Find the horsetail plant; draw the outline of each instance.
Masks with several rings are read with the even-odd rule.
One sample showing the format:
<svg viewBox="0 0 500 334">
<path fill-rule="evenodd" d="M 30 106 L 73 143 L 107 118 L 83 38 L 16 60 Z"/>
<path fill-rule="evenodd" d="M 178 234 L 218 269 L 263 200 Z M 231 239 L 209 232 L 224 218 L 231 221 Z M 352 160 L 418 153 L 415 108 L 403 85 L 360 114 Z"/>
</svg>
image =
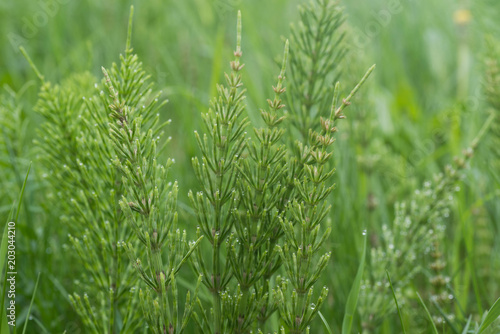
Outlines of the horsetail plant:
<svg viewBox="0 0 500 334">
<path fill-rule="evenodd" d="M 339 75 L 338 66 L 346 51 L 340 45 L 343 38 L 340 28 L 343 21 L 342 12 L 336 3 L 326 0 L 318 0 L 300 8 L 301 19 L 298 29 L 292 26 L 292 39 L 290 92 L 287 96 L 289 111 L 289 139 L 293 130 L 299 130 L 302 139 L 294 141 L 288 140 L 293 153 L 289 155 L 287 163 L 287 178 L 284 182 L 287 188 L 281 204 L 283 214 L 279 217 L 284 235 L 284 243 L 278 249 L 284 267 L 285 275 L 274 291 L 281 317 L 290 333 L 307 333 L 312 322 L 327 294 L 327 287 L 323 288 L 320 297 L 313 303 L 313 286 L 327 265 L 330 257 L 330 251 L 316 259 L 315 256 L 330 233 L 330 227 L 320 234 L 320 227 L 331 209 L 326 200 L 335 186 L 327 184 L 334 171 L 331 167 L 331 147 L 334 143 L 337 121 L 346 117 L 343 112 L 375 67 L 370 68 L 348 97 L 339 104 L 340 84 L 336 84 L 332 93 L 331 88 Z M 292 292 L 287 288 L 292 285 Z"/>
<path fill-rule="evenodd" d="M 158 299 L 150 297 L 150 291 L 138 292 L 147 320 L 154 331 L 160 333 L 166 328 L 180 334 L 185 327 L 192 308 L 188 298 L 186 310 L 180 324 L 177 318 L 177 300 L 174 276 L 197 243 L 187 247 L 186 234 L 175 229 L 177 185 L 169 186 L 166 179 L 171 160 L 164 167 L 157 162 L 161 131 L 158 111 L 166 101 L 158 103 L 161 93 L 153 93 L 147 76 L 131 48 L 132 10 L 131 11 L 125 55 L 121 57 L 121 66 L 114 64 L 109 74 L 105 69 L 105 84 L 112 94 L 108 96 L 101 90 L 99 95 L 88 98 L 82 95 L 91 92 L 91 83 L 95 81 L 90 75 L 77 76 L 61 85 L 54 86 L 44 81 L 37 110 L 51 121 L 44 124 L 41 148 L 45 154 L 44 163 L 55 176 L 50 179 L 58 183 L 60 198 L 71 198 L 71 206 L 63 208 L 69 222 L 78 222 L 75 230 L 83 237 L 69 237 L 85 268 L 83 288 L 88 291 L 82 299 L 77 293 L 70 296 L 70 300 L 90 332 L 99 333 L 131 332 L 141 325 L 134 310 L 138 298 L 135 288 L 139 276 L 155 293 Z M 138 240 L 148 247 L 139 254 L 147 253 L 148 266 L 144 269 L 132 250 Z M 167 265 L 163 267 L 162 250 L 166 242 L 170 249 Z M 139 275 L 133 272 L 132 267 L 124 256 L 122 244 L 132 258 Z M 173 310 L 168 298 L 167 293 L 173 294 Z M 108 105 L 111 110 L 111 124 L 107 114 Z M 73 92 L 81 92 L 80 99 L 76 98 Z"/>
<path fill-rule="evenodd" d="M 388 270 L 393 278 L 393 287 L 397 296 L 400 306 L 408 303 L 402 296 L 415 275 L 425 268 L 418 260 L 418 255 L 426 252 L 429 253 L 433 246 L 433 241 L 437 241 L 433 234 L 442 235 L 446 220 L 449 215 L 452 195 L 457 188 L 461 170 L 465 167 L 464 161 L 459 161 L 456 168 L 450 166 L 445 169 L 445 174 L 436 175 L 433 182 L 425 182 L 422 188 L 417 190 L 409 200 L 395 204 L 395 216 L 392 226 L 383 225 L 381 239 L 378 246 L 372 248 L 369 265 L 370 269 L 365 276 L 363 284 L 366 288 L 362 290 L 360 302 L 360 310 L 364 333 L 370 333 L 375 332 L 385 318 L 397 310 L 392 297 L 386 292 L 390 287 L 385 270 Z"/>
<path fill-rule="evenodd" d="M 111 120 L 109 127 L 116 154 L 114 163 L 122 175 L 123 194 L 119 204 L 135 234 L 128 242 L 124 241 L 120 243 L 126 250 L 140 277 L 147 287 L 146 293 L 141 288 L 139 295 L 146 320 L 154 333 L 182 333 L 187 325 L 193 306 L 189 292 L 186 299 L 185 311 L 182 319 L 178 317 L 178 298 L 175 280 L 176 275 L 200 240 L 188 246 L 186 233 L 176 229 L 177 217 L 176 209 L 177 193 L 177 183 L 172 184 L 167 181 L 167 171 L 173 162 L 169 159 L 165 165 L 158 163 L 161 141 L 161 132 L 164 124 L 159 124 L 160 116 L 159 111 L 167 101 L 159 101 L 162 92 L 154 93 L 147 82 L 148 78 L 131 47 L 131 23 L 129 23 L 129 32 L 125 54 L 119 70 L 115 64 L 108 75 L 108 70 L 102 68 L 112 102 L 109 106 Z M 147 266 L 143 264 L 134 251 L 137 239 L 145 249 L 139 253 L 145 253 Z M 164 250 L 168 249 L 168 257 L 164 260 Z M 133 13 L 132 7 L 130 21 Z"/>
<path fill-rule="evenodd" d="M 76 292 L 68 296 L 88 332 L 97 333 L 111 333 L 132 330 L 137 327 L 137 318 L 131 310 L 134 306 L 136 298 L 129 294 L 137 280 L 121 250 L 117 245 L 120 240 L 127 239 L 130 231 L 124 224 L 118 201 L 122 188 L 115 189 L 114 184 L 118 176 L 116 169 L 111 166 L 112 144 L 108 137 L 106 109 L 93 99 L 84 97 L 92 94 L 95 78 L 87 73 L 75 75 L 65 80 L 60 84 L 53 85 L 40 76 L 42 84 L 36 109 L 47 121 L 42 124 L 38 139 L 35 143 L 40 151 L 39 160 L 43 167 L 45 176 L 54 190 L 47 195 L 52 211 L 57 210 L 61 212 L 60 220 L 66 224 L 70 233 L 69 238 L 84 270 L 80 271 L 81 278 L 74 280 Z M 108 104 L 103 98 L 102 105 Z"/>
<path fill-rule="evenodd" d="M 212 244 L 212 270 L 208 269 L 200 249 L 194 262 L 197 271 L 210 279 L 204 283 L 213 294 L 214 333 L 230 332 L 246 333 L 253 328 L 262 328 L 276 307 L 269 301 L 269 281 L 281 264 L 285 263 L 285 277 L 274 290 L 275 301 L 281 318 L 290 334 L 306 332 L 328 290 L 323 290 L 322 295 L 311 310 L 313 286 L 328 263 L 329 253 L 325 254 L 317 261 L 312 254 L 319 250 L 329 231 L 319 236 L 320 225 L 328 213 L 327 197 L 334 187 L 326 185 L 326 181 L 334 173 L 325 166 L 331 155 L 328 148 L 333 144 L 336 120 L 345 118 L 343 112 L 354 95 L 372 72 L 373 66 L 346 99 L 338 103 L 340 88 L 337 84 L 329 117 L 317 119 L 321 132 L 310 129 L 307 143 L 297 143 L 299 158 L 289 153 L 281 142 L 285 131 L 278 127 L 285 119 L 286 113 L 281 111 L 284 107 L 281 96 L 285 91 L 284 85 L 288 48 L 288 41 L 285 47 L 283 62 L 273 100 L 268 100 L 269 111 L 261 110 L 261 116 L 267 128 L 254 128 L 256 140 L 246 139 L 244 130 L 248 120 L 242 116 L 244 109 L 244 91 L 241 87 L 241 23 L 239 15 L 235 59 L 231 64 L 232 73 L 226 76 L 227 89 L 218 85 L 219 97 L 212 101 L 210 110 L 202 116 L 209 132 L 202 137 L 195 133 L 202 154 L 201 163 L 198 158 L 193 158 L 193 166 L 204 191 L 190 196 L 198 218 L 199 230 Z M 291 282 L 294 291 L 291 298 L 285 297 L 287 282 Z M 225 263 L 221 258 L 222 244 L 227 239 Z M 231 315 L 221 320 L 220 315 L 225 309 Z M 208 320 L 199 321 L 200 327 L 205 327 Z M 234 277 L 237 284 L 235 295 L 232 282 Z M 278 245 L 282 236 L 285 240 L 282 248 Z M 260 305 L 257 300 L 266 301 Z"/>
<path fill-rule="evenodd" d="M 250 325 L 255 325 L 256 321 L 262 330 L 266 322 L 277 308 L 271 297 L 271 278 L 281 265 L 281 260 L 278 255 L 276 246 L 282 234 L 280 223 L 280 216 L 283 212 L 280 206 L 286 187 L 286 147 L 281 141 L 285 131 L 280 126 L 285 119 L 284 106 L 281 96 L 286 90 L 284 84 L 289 48 L 288 41 L 286 41 L 282 65 L 277 84 L 273 86 L 274 98 L 267 100 L 269 110 L 261 109 L 260 114 L 265 126 L 261 128 L 254 127 L 255 139 L 249 139 L 246 148 L 246 158 L 236 165 L 240 174 L 237 187 L 240 192 L 239 205 L 239 210 L 235 211 L 237 218 L 229 255 L 233 273 L 242 291 L 244 307 L 240 311 L 240 316 Z M 246 306 L 252 288 L 258 302 Z"/>
<path fill-rule="evenodd" d="M 458 320 L 451 310 L 452 304 L 455 297 L 453 291 L 448 284 L 451 280 L 446 269 L 446 259 L 442 245 L 445 243 L 446 231 L 448 227 L 446 223 L 450 213 L 451 202 L 454 198 L 446 193 L 438 193 L 441 191 L 455 187 L 456 192 L 461 188 L 456 185 L 461 178 L 464 170 L 476 151 L 479 143 L 494 123 L 496 116 L 492 114 L 486 121 L 468 148 L 464 152 L 462 158 L 455 158 L 455 168 L 448 167 L 444 175 L 439 175 L 440 182 L 433 199 L 433 204 L 429 205 L 431 210 L 437 209 L 441 214 L 441 219 L 429 219 L 427 223 L 429 226 L 429 231 L 434 232 L 429 239 L 431 245 L 429 254 L 431 258 L 429 282 L 431 286 L 431 292 L 429 298 L 433 306 L 434 313 L 432 317 L 436 327 L 443 329 L 450 328 L 455 331 Z M 445 206 L 448 201 L 448 208 Z"/>
<path fill-rule="evenodd" d="M 422 188 L 415 191 L 411 198 L 406 201 L 395 203 L 395 218 L 392 226 L 382 225 L 382 237 L 378 245 L 372 248 L 368 271 L 362 283 L 364 287 L 361 292 L 360 305 L 359 309 L 362 320 L 363 333 L 374 333 L 388 316 L 396 312 L 396 306 L 388 291 L 391 287 L 387 279 L 386 271 L 390 272 L 393 279 L 392 285 L 400 306 L 407 304 L 405 292 L 409 287 L 415 275 L 425 270 L 426 264 L 420 261 L 418 255 L 423 253 L 430 255 L 432 261 L 430 265 L 431 276 L 428 281 L 433 287 L 433 292 L 430 297 L 434 304 L 448 302 L 450 294 L 445 292 L 449 281 L 442 273 L 445 266 L 439 245 L 443 240 L 447 222 L 450 215 L 453 198 L 453 193 L 460 190 L 458 184 L 468 163 L 473 156 L 479 142 L 491 125 L 493 118 L 489 117 L 462 157 L 455 158 L 453 165 L 446 166 L 443 173 L 435 175 L 432 182 L 425 182 Z M 434 315 L 433 320 L 442 327 L 444 320 L 441 316 Z"/>
<path fill-rule="evenodd" d="M 346 34 L 341 30 L 344 19 L 343 12 L 337 2 L 332 0 L 313 0 L 299 7 L 300 22 L 291 26 L 290 79 L 292 83 L 286 99 L 290 110 L 289 124 L 301 134 L 303 142 L 309 143 L 309 129 L 319 131 L 321 125 L 317 121 L 319 117 L 327 118 L 331 99 L 331 90 L 340 77 L 340 63 L 345 56 L 347 49 L 341 45 Z"/>
<path fill-rule="evenodd" d="M 286 205 L 287 214 L 280 218 L 285 240 L 283 246 L 277 247 L 285 269 L 285 278 L 277 287 L 276 292 L 280 314 L 290 333 L 309 333 L 309 327 L 313 319 L 327 295 L 328 289 L 324 287 L 318 299 L 313 304 L 314 285 L 328 264 L 331 252 L 324 253 L 318 260 L 315 256 L 331 232 L 331 227 L 327 228 L 325 232 L 320 233 L 321 226 L 331 207 L 326 200 L 335 187 L 327 184 L 334 172 L 333 168 L 329 171 L 327 163 L 332 156 L 331 147 L 335 140 L 336 126 L 338 120 L 345 118 L 344 109 L 349 106 L 352 98 L 374 70 L 375 66 L 372 66 L 348 96 L 339 105 L 340 84 L 336 84 L 329 118 L 320 118 L 321 130 L 317 132 L 311 129 L 309 133 L 310 146 L 298 142 L 300 160 L 293 160 L 299 166 L 298 170 L 302 170 L 301 177 L 294 178 L 294 187 L 295 197 Z M 287 290 L 290 284 L 293 291 Z"/>
<path fill-rule="evenodd" d="M 441 328 L 445 327 L 445 323 L 454 321 L 454 315 L 450 313 L 450 308 L 454 297 L 447 288 L 447 286 L 451 279 L 447 274 L 446 269 L 446 259 L 443 253 L 442 241 L 444 240 L 445 228 L 438 226 L 438 229 L 432 229 L 433 233 L 431 239 L 431 247 L 430 256 L 432 261 L 429 266 L 431 275 L 429 282 L 432 287 L 431 292 L 430 299 L 434 305 L 438 312 L 443 314 L 433 316 L 433 320 L 436 327 Z"/>
<path fill-rule="evenodd" d="M 244 102 L 245 97 L 240 72 L 244 65 L 239 61 L 242 55 L 241 46 L 241 13 L 238 13 L 237 34 L 237 46 L 231 66 L 231 73 L 225 76 L 227 87 L 221 85 L 217 86 L 218 97 L 212 100 L 210 109 L 202 116 L 208 131 L 201 137 L 195 130 L 195 134 L 202 156 L 201 161 L 195 157 L 192 161 L 195 172 L 203 190 L 194 194 L 190 191 L 189 196 L 196 213 L 199 226 L 197 235 L 204 235 L 212 246 L 211 268 L 208 267 L 209 260 L 203 258 L 200 247 L 196 253 L 195 268 L 197 272 L 205 277 L 203 282 L 213 295 L 213 327 L 212 332 L 217 334 L 229 332 L 235 329 L 237 325 L 232 317 L 223 317 L 224 309 L 230 314 L 235 305 L 231 305 L 232 297 L 225 291 L 231 279 L 230 266 L 224 265 L 222 257 L 223 246 L 231 232 L 235 218 L 233 212 L 238 193 L 235 189 L 237 169 L 236 165 L 241 158 L 245 146 L 247 118 L 241 118 L 245 107 Z M 209 324 L 198 321 L 203 332 Z"/>
</svg>

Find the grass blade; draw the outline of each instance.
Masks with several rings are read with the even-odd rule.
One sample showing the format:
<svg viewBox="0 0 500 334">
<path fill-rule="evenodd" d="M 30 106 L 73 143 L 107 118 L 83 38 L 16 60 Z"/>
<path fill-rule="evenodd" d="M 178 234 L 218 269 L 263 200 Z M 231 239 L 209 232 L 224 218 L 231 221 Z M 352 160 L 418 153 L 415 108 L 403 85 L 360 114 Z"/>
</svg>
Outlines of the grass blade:
<svg viewBox="0 0 500 334">
<path fill-rule="evenodd" d="M 37 324 L 40 330 L 43 334 L 50 334 L 50 333 L 39 320 L 35 317 L 33 317 L 33 321 Z"/>
<path fill-rule="evenodd" d="M 366 254 L 367 239 L 367 235 L 368 234 L 364 233 L 364 242 L 361 260 L 358 269 L 355 279 L 347 300 L 342 326 L 342 334 L 347 334 L 351 332 L 353 320 L 354 315 L 356 311 L 357 302 L 359 297 L 360 286 L 365 264 Z"/>
<path fill-rule="evenodd" d="M 25 177 L 21 191 L 19 195 L 17 206 L 16 214 L 15 219 L 14 221 L 17 223 L 20 211 L 21 205 L 22 205 L 22 201 L 24 194 L 25 189 L 30 171 L 31 167 L 31 161 L 30 163 Z"/>
<path fill-rule="evenodd" d="M 460 334 L 460 332 L 449 318 L 448 316 L 439 305 L 438 303 L 433 300 L 432 301 L 433 305 L 434 305 L 441 315 L 445 321 L 449 326 L 454 334 Z"/>
<path fill-rule="evenodd" d="M 498 298 L 488 312 L 479 329 L 478 334 L 480 334 L 484 332 L 500 315 L 500 298 Z"/>
<path fill-rule="evenodd" d="M 473 316 L 469 316 L 469 317 L 465 326 L 464 327 L 463 332 L 462 330 L 462 334 L 467 334 L 471 323 L 472 317 Z"/>
<path fill-rule="evenodd" d="M 421 304 L 424 308 L 430 322 L 432 326 L 433 332 L 435 334 L 439 334 L 439 333 L 434 323 L 433 319 L 424 302 L 418 292 L 416 292 L 417 295 Z"/>
<path fill-rule="evenodd" d="M 37 290 L 38 285 L 41 274 L 40 272 L 37 277 L 37 278 L 34 289 L 33 294 L 28 311 L 23 329 L 23 330 L 22 334 L 25 334 L 31 311 L 34 301 Z"/>
<path fill-rule="evenodd" d="M 333 334 L 333 333 L 328 323 L 323 315 L 319 310 L 318 313 L 318 314 L 323 322 L 328 334 Z"/>
<path fill-rule="evenodd" d="M 386 273 L 391 289 L 395 303 L 397 308 L 398 314 L 402 328 L 404 334 L 406 334 L 406 330 L 405 329 L 401 311 L 398 303 L 394 288 L 393 287 L 389 272 L 388 271 L 386 268 Z"/>
</svg>

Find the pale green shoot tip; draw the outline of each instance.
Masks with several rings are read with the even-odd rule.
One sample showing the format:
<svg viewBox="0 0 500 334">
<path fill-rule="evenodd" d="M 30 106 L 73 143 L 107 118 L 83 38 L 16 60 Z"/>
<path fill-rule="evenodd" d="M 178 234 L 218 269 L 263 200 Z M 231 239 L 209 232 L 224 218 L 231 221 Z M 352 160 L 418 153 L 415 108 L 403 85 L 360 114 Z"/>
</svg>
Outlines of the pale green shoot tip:
<svg viewBox="0 0 500 334">
<path fill-rule="evenodd" d="M 281 72 L 281 76 L 283 77 L 285 73 L 286 69 L 287 62 L 289 50 L 289 43 L 288 38 L 285 43 L 284 54 L 282 66 Z"/>
<path fill-rule="evenodd" d="M 242 25 L 241 16 L 241 12 L 242 11 L 238 10 L 237 21 L 237 47 L 236 52 L 237 54 L 241 54 L 241 37 Z"/>
<path fill-rule="evenodd" d="M 126 44 L 126 53 L 128 53 L 132 52 L 131 43 L 132 27 L 134 10 L 134 6 L 132 5 L 130 8 L 129 20 L 128 25 L 127 39 Z"/>
<path fill-rule="evenodd" d="M 20 46 L 19 49 L 20 51 L 28 62 L 30 66 L 37 76 L 43 83 L 44 81 L 44 77 L 40 72 L 32 60 L 23 46 Z"/>
</svg>

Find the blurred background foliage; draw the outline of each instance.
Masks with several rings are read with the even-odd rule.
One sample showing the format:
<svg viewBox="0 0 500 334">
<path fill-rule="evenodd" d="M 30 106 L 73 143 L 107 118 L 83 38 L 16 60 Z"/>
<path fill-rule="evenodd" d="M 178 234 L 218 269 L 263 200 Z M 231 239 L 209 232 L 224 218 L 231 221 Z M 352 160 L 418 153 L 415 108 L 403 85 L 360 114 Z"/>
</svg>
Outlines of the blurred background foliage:
<svg viewBox="0 0 500 334">
<path fill-rule="evenodd" d="M 202 127 L 200 113 L 207 110 L 209 101 L 232 55 L 236 12 L 241 9 L 243 18 L 243 54 L 245 65 L 243 78 L 248 89 L 248 111 L 253 122 L 258 122 L 258 108 L 262 107 L 278 67 L 275 60 L 282 52 L 282 39 L 289 37 L 290 23 L 298 20 L 297 0 L 190 0 L 108 1 L 86 0 L 2 0 L 0 4 L 0 130 L 0 219 L 5 222 L 10 207 L 21 186 L 29 161 L 34 161 L 24 199 L 24 208 L 17 226 L 18 302 L 20 311 L 28 306 L 38 271 L 43 273 L 32 313 L 31 332 L 81 332 L 76 313 L 68 306 L 67 291 L 74 284 L 72 272 L 78 269 L 77 261 L 71 261 L 67 236 L 68 228 L 58 221 L 60 213 L 47 205 L 51 190 L 36 166 L 38 150 L 32 143 L 42 118 L 33 112 L 40 83 L 17 47 L 24 46 L 46 79 L 56 82 L 76 73 L 89 71 L 100 79 L 100 66 L 110 66 L 124 50 L 129 7 L 135 5 L 133 47 L 157 85 L 169 100 L 162 117 L 172 120 L 173 126 L 167 127 L 167 135 L 173 138 L 167 154 L 176 161 L 171 174 L 179 183 L 180 221 L 193 239 L 196 222 L 187 200 L 188 189 L 197 189 L 190 159 L 197 153 L 193 131 Z M 489 109 L 483 94 L 485 36 L 500 33 L 500 2 L 493 0 L 460 1 L 456 0 L 353 0 L 341 2 L 345 10 L 348 55 L 341 66 L 343 87 L 351 87 L 371 64 L 377 63 L 375 74 L 364 88 L 362 101 L 354 104 L 341 128 L 335 154 L 337 188 L 331 198 L 333 232 L 326 247 L 331 248 L 333 260 L 322 283 L 330 287 L 329 299 L 321 311 L 334 331 L 338 332 L 342 322 L 344 307 L 361 255 L 363 230 L 367 228 L 371 247 L 379 244 L 383 225 L 390 225 L 394 218 L 394 203 L 406 198 L 447 164 L 470 143 L 487 117 Z M 498 281 L 481 281 L 484 268 L 499 271 L 499 252 L 500 204 L 499 197 L 500 171 L 494 168 L 489 145 L 481 145 L 461 185 L 462 190 L 455 200 L 443 247 L 455 296 L 457 317 L 467 318 L 469 314 L 480 314 L 498 298 Z M 405 323 L 420 326 L 422 332 L 427 331 L 424 316 L 412 314 L 410 307 L 404 314 Z M 401 331 L 396 315 L 385 319 L 380 329 L 381 334 Z M 360 330 L 363 319 L 355 317 L 355 329 Z M 25 321 L 25 310 L 18 314 L 18 323 Z M 181 284 L 186 290 L 195 285 L 194 281 Z M 470 260 L 475 254 L 482 254 L 482 260 Z M 425 289 L 425 280 L 419 280 L 418 287 Z M 319 322 L 315 334 L 325 329 Z"/>
</svg>

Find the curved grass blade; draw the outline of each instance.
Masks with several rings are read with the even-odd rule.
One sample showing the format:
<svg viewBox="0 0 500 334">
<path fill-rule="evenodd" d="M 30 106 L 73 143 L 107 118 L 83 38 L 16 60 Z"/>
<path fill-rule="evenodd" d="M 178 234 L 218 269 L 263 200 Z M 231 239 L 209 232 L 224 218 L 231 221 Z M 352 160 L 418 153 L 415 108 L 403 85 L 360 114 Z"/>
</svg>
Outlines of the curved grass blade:
<svg viewBox="0 0 500 334">
<path fill-rule="evenodd" d="M 481 325 L 477 334 L 480 334 L 484 332 L 500 315 L 500 298 L 498 298 L 488 312 Z"/>
<path fill-rule="evenodd" d="M 398 314 L 403 332 L 405 334 L 406 334 L 406 330 L 405 329 L 401 311 L 398 303 L 394 288 L 393 287 L 389 272 L 388 271 L 386 268 L 386 273 L 391 289 L 395 303 L 397 308 Z"/>
<path fill-rule="evenodd" d="M 448 316 L 439 305 L 438 303 L 433 300 L 432 301 L 433 305 L 434 305 L 441 315 L 445 321 L 449 326 L 451 328 L 452 332 L 456 334 L 460 334 L 459 330 L 458 329 L 449 318 Z"/>
<path fill-rule="evenodd" d="M 432 330 L 434 334 L 439 334 L 439 333 L 434 323 L 433 319 L 426 306 L 424 302 L 418 292 L 415 291 L 418 297 L 421 304 L 424 308 L 425 310 L 429 320 L 432 326 Z"/>
<path fill-rule="evenodd" d="M 357 302 L 359 297 L 360 286 L 365 264 L 366 254 L 367 239 L 367 235 L 368 234 L 364 233 L 364 242 L 361 260 L 358 269 L 355 279 L 347 300 L 342 326 L 342 334 L 347 334 L 351 332 L 353 320 L 354 315 L 356 311 Z"/>
<path fill-rule="evenodd" d="M 471 323 L 472 317 L 471 315 L 470 315 L 465 326 L 464 327 L 463 332 L 462 330 L 462 334 L 467 334 Z"/>
<path fill-rule="evenodd" d="M 37 290 L 38 285 L 41 274 L 39 271 L 37 278 L 34 289 L 33 294 L 28 311 L 23 329 L 22 334 L 25 334 L 31 311 L 34 301 Z"/>
<path fill-rule="evenodd" d="M 22 201 L 24 194 L 25 189 L 30 171 L 31 167 L 31 162 L 30 162 L 25 178 L 23 184 L 18 200 L 16 213 L 14 222 L 15 221 L 17 223 L 20 211 L 21 205 L 22 205 Z"/>
<path fill-rule="evenodd" d="M 26 329 L 28 326 L 28 322 L 30 318 L 31 310 L 32 306 L 33 308 L 33 303 L 35 300 L 36 291 L 38 288 L 38 283 L 40 280 L 40 275 L 43 273 L 38 273 L 38 277 L 36 279 L 35 287 L 33 290 L 33 295 L 31 298 L 30 306 L 28 309 L 28 314 L 26 314 L 26 319 L 24 322 L 23 332 L 22 334 L 26 333 Z"/>
<path fill-rule="evenodd" d="M 333 334 L 333 333 L 327 321 L 323 315 L 319 310 L 318 313 L 318 314 L 323 322 L 324 325 L 328 334 Z"/>
<path fill-rule="evenodd" d="M 35 317 L 33 317 L 33 321 L 37 324 L 41 334 L 50 334 L 50 333 L 40 321 L 40 320 Z"/>
</svg>

